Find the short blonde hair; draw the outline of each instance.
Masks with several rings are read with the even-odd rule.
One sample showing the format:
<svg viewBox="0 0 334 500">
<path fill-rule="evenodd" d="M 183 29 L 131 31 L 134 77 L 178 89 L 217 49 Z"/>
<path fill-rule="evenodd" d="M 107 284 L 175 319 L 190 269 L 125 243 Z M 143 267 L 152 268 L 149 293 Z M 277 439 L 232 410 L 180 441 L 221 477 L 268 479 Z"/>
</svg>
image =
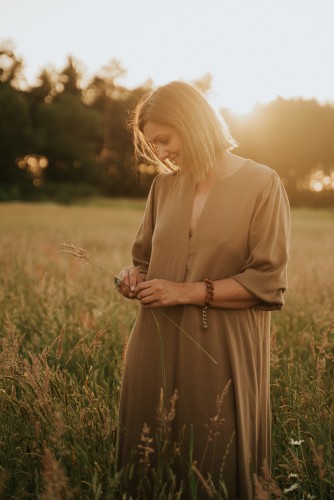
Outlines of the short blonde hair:
<svg viewBox="0 0 334 500">
<path fill-rule="evenodd" d="M 232 137 L 224 120 L 218 115 L 199 91 L 191 85 L 180 81 L 176 81 L 160 87 L 142 98 L 135 109 L 132 121 L 134 143 L 137 159 L 147 161 L 157 166 L 159 171 L 168 171 L 179 170 L 168 160 L 163 162 L 158 158 L 154 149 L 147 140 L 143 132 L 144 126 L 150 121 L 163 125 L 167 125 L 175 128 L 182 138 L 182 156 L 179 171 L 181 175 L 189 176 L 199 182 L 205 178 L 217 158 L 221 157 L 224 151 L 233 149 L 237 145 Z"/>
</svg>

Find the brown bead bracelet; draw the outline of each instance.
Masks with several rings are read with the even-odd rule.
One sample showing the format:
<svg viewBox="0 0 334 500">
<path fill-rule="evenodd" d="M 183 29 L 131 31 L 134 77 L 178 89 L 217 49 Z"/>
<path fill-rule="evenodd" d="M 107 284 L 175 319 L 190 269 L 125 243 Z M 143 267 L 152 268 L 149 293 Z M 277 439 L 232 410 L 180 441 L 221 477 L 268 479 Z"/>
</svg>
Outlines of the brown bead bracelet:
<svg viewBox="0 0 334 500">
<path fill-rule="evenodd" d="M 203 329 L 206 330 L 208 329 L 207 316 L 207 310 L 209 306 L 213 303 L 214 295 L 214 286 L 212 280 L 208 279 L 204 279 L 203 282 L 205 283 L 206 287 L 206 300 L 205 305 L 202 309 L 202 313 Z"/>
</svg>

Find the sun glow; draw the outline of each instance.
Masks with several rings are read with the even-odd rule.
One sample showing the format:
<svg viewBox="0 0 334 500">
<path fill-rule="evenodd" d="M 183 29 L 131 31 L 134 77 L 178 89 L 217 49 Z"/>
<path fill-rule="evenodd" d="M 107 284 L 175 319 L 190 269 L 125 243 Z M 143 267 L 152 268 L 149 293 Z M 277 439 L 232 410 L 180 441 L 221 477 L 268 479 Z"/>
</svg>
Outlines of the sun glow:
<svg viewBox="0 0 334 500">
<path fill-rule="evenodd" d="M 334 170 L 332 170 L 328 173 L 325 173 L 324 169 L 322 168 L 320 163 L 320 166 L 311 171 L 310 175 L 305 178 L 302 182 L 300 188 L 303 190 L 308 190 L 319 193 L 325 191 L 329 191 L 334 190 Z"/>
<path fill-rule="evenodd" d="M 209 91 L 208 99 L 211 105 L 216 109 L 222 108 L 227 108 L 233 113 L 239 115 L 244 115 L 249 113 L 253 110 L 257 103 L 257 101 L 250 96 L 245 93 L 244 95 L 238 95 L 238 93 L 226 95 L 212 91 L 212 92 Z"/>
<path fill-rule="evenodd" d="M 29 174 L 32 179 L 33 184 L 35 187 L 39 187 L 43 184 L 44 170 L 48 167 L 49 163 L 48 159 L 42 155 L 25 155 L 27 156 L 17 158 L 16 161 L 17 166 L 22 170 L 26 170 Z"/>
<path fill-rule="evenodd" d="M 333 3 L 328 0 L 321 2 L 315 18 L 314 3 L 303 0 L 272 2 L 262 0 L 225 2 L 221 0 L 199 1 L 186 0 L 182 2 L 170 0 L 164 9 L 157 8 L 157 3 L 152 0 L 131 3 L 131 16 L 129 16 L 129 0 L 122 2 L 109 2 L 101 0 L 99 9 L 89 8 L 89 15 L 82 16 L 78 25 L 73 26 L 72 20 L 78 16 L 78 6 L 76 2 L 58 0 L 56 10 L 41 0 L 35 0 L 23 16 L 17 16 L 17 2 L 8 2 L 1 17 L 3 37 L 13 39 L 25 63 L 27 80 L 32 82 L 42 67 L 51 62 L 59 68 L 65 66 L 67 54 L 71 54 L 85 64 L 91 78 L 113 57 L 120 60 L 127 73 L 120 78 L 120 83 L 130 88 L 141 85 L 151 77 L 156 86 L 179 79 L 190 82 L 208 72 L 213 76 L 213 88 L 219 99 L 219 106 L 240 114 L 248 113 L 256 103 L 263 103 L 274 99 L 279 95 L 285 98 L 301 96 L 308 99 L 314 97 L 320 101 L 333 100 L 333 88 L 334 66 L 328 63 L 331 57 L 334 40 L 334 33 L 332 29 Z M 138 38 L 138 27 L 144 24 L 150 29 L 142 29 Z M 40 43 L 40 39 L 57 40 L 53 43 Z M 122 19 L 127 19 L 126 37 L 124 31 Z M 58 26 L 62 26 L 62 37 L 58 32 Z"/>
</svg>

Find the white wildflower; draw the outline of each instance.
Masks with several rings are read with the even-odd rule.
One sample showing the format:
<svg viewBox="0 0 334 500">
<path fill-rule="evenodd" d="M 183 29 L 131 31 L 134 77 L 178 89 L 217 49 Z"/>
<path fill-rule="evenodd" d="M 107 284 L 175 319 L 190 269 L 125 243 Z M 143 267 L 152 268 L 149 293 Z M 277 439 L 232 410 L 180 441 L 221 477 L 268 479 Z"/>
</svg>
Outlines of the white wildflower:
<svg viewBox="0 0 334 500">
<path fill-rule="evenodd" d="M 289 473 L 288 478 L 296 478 L 297 479 L 298 478 L 298 474 L 294 473 Z"/>
<path fill-rule="evenodd" d="M 293 491 L 299 488 L 300 486 L 298 482 L 297 482 L 293 484 L 289 487 L 284 489 L 283 492 L 284 493 L 288 493 Z"/>
<path fill-rule="evenodd" d="M 295 440 L 291 439 L 290 442 L 291 445 L 295 446 L 299 446 L 305 441 L 303 440 Z"/>
</svg>

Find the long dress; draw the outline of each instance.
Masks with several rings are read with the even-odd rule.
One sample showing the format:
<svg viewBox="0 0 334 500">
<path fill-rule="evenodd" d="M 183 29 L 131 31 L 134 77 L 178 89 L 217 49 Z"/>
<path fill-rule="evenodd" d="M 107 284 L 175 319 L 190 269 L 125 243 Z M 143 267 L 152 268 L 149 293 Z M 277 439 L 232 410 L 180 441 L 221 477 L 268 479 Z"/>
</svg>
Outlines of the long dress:
<svg viewBox="0 0 334 500">
<path fill-rule="evenodd" d="M 147 281 L 156 278 L 179 282 L 199 282 L 206 278 L 216 280 L 231 277 L 253 293 L 260 301 L 255 307 L 237 309 L 207 308 L 208 330 L 203 330 L 202 307 L 190 305 L 151 309 L 141 307 L 127 345 L 121 390 L 120 409 L 119 464 L 123 467 L 137 458 L 130 452 L 135 450 L 139 461 L 141 437 L 150 435 L 148 454 L 157 448 L 158 409 L 163 393 L 166 408 L 176 390 L 178 397 L 169 424 L 169 442 L 177 442 L 183 436 L 180 464 L 175 476 L 186 482 L 190 468 L 193 463 L 205 481 L 210 477 L 215 485 L 223 481 L 230 499 L 251 499 L 254 474 L 261 475 L 261 468 L 266 463 L 270 469 L 270 444 L 271 430 L 269 381 L 270 345 L 270 311 L 281 309 L 284 303 L 282 295 L 287 286 L 286 272 L 289 235 L 289 204 L 282 182 L 274 170 L 248 159 L 234 174 L 217 181 L 209 195 L 191 239 L 189 232 L 196 183 L 191 182 L 180 187 L 178 174 L 159 174 L 153 181 L 143 218 L 133 244 L 133 263 L 147 273 Z M 207 492 L 203 488 L 197 498 L 207 498 Z M 142 434 L 145 423 L 146 433 Z"/>
</svg>

